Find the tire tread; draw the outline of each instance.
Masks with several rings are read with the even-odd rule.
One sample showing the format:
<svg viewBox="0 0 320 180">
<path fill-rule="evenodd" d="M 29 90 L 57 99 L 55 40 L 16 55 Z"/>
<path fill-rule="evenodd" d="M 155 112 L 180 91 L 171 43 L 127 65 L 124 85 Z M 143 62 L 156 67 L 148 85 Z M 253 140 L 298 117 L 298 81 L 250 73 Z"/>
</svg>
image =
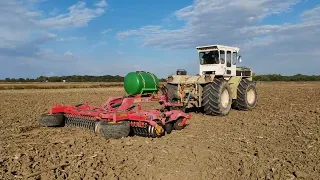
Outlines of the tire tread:
<svg viewBox="0 0 320 180">
<path fill-rule="evenodd" d="M 129 136 L 130 130 L 130 122 L 126 121 L 120 121 L 120 122 L 113 124 L 109 124 L 106 122 L 101 122 L 100 126 L 99 135 L 107 139 L 118 139 L 120 138 Z"/>
<path fill-rule="evenodd" d="M 40 117 L 40 126 L 49 127 L 63 127 L 65 124 L 65 119 L 64 115 L 59 113 L 60 114 L 52 114 L 54 115 L 46 114 L 42 114 Z"/>
<path fill-rule="evenodd" d="M 252 109 L 256 106 L 257 102 L 257 95 L 256 88 L 254 82 L 250 81 L 247 79 L 242 79 L 239 84 L 239 85 L 237 89 L 237 99 L 235 101 L 235 106 L 234 104 L 235 109 L 242 110 L 248 110 Z M 249 89 L 251 85 L 252 87 L 250 88 L 254 88 L 256 96 L 256 99 L 253 105 L 250 105 L 247 101 L 247 92 L 246 94 L 248 87 Z"/>
<path fill-rule="evenodd" d="M 231 91 L 229 85 L 226 81 L 219 79 L 215 79 L 212 83 L 206 84 L 204 87 L 203 94 L 203 98 L 202 105 L 204 108 L 204 110 L 205 114 L 210 115 L 226 115 L 229 113 L 231 106 L 231 98 L 230 96 L 230 101 L 229 106 L 225 109 L 224 110 L 220 103 L 220 95 L 222 92 L 222 90 L 223 86 L 227 86 L 228 92 L 229 90 L 229 95 L 231 96 Z"/>
</svg>

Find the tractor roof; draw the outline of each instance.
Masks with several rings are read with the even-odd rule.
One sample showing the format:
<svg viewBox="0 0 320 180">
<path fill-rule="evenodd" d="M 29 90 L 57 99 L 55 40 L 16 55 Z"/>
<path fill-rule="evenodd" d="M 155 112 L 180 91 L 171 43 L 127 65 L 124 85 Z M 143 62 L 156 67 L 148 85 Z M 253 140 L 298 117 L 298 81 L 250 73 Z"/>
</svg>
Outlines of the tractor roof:
<svg viewBox="0 0 320 180">
<path fill-rule="evenodd" d="M 196 47 L 198 51 L 202 51 L 215 50 L 227 50 L 239 52 L 240 49 L 238 47 L 234 47 L 221 45 L 209 45 L 205 46 L 200 46 Z"/>
</svg>

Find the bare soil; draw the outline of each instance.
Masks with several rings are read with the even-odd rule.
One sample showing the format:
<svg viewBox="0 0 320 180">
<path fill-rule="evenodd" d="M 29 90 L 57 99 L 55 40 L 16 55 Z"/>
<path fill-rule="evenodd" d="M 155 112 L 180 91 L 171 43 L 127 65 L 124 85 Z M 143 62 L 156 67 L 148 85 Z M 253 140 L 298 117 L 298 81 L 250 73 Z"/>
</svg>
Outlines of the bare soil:
<svg viewBox="0 0 320 180">
<path fill-rule="evenodd" d="M 251 111 L 242 111 L 232 110 L 228 116 L 222 117 L 215 117 L 192 113 L 192 119 L 187 127 L 181 131 L 176 131 L 161 138 L 153 139 L 141 137 L 131 137 L 115 140 L 107 140 L 95 134 L 76 128 L 45 128 L 39 126 L 39 115 L 47 112 L 56 103 L 70 104 L 72 105 L 87 101 L 99 106 L 111 96 L 120 96 L 125 94 L 122 88 L 67 89 L 43 90 L 0 90 L 0 179 L 17 179 L 31 177 L 28 179 L 178 179 L 311 179 L 320 179 L 320 83 L 262 83 L 257 85 L 259 94 L 259 100 L 257 108 Z"/>
</svg>

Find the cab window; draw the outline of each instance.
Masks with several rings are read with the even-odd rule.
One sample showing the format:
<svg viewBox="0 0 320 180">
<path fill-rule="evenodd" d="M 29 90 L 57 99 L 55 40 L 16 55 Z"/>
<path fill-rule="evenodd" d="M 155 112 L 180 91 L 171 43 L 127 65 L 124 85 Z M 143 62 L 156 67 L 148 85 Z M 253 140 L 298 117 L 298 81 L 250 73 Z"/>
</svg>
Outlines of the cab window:
<svg viewBox="0 0 320 180">
<path fill-rule="evenodd" d="M 225 64 L 225 51 L 220 50 L 220 62 L 221 64 Z"/>
<path fill-rule="evenodd" d="M 201 52 L 199 53 L 200 63 L 201 65 L 210 64 L 219 64 L 219 52 L 217 51 L 209 51 L 207 52 Z"/>
<path fill-rule="evenodd" d="M 236 65 L 237 59 L 237 52 L 233 52 L 232 59 L 232 64 L 235 65 Z"/>
<path fill-rule="evenodd" d="M 227 51 L 226 62 L 227 60 L 227 67 L 231 67 L 231 51 Z"/>
</svg>

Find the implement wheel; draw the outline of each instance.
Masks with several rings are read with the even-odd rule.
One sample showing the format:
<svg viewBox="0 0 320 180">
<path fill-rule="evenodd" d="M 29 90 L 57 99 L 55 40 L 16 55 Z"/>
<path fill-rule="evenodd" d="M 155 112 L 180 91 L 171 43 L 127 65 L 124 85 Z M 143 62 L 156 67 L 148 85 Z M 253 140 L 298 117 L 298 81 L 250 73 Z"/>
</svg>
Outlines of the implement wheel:
<svg viewBox="0 0 320 180">
<path fill-rule="evenodd" d="M 254 109 L 257 103 L 257 92 L 256 88 L 255 83 L 246 79 L 242 79 L 240 82 L 240 83 L 237 90 L 237 98 L 234 103 L 234 105 L 235 109 L 242 110 L 249 110 Z"/>
<path fill-rule="evenodd" d="M 180 124 L 183 120 L 184 119 L 180 117 L 174 122 L 173 127 L 175 130 L 181 130 L 185 127 L 181 126 L 180 125 Z"/>
<path fill-rule="evenodd" d="M 171 134 L 171 133 L 173 129 L 173 123 L 169 122 L 171 123 L 167 123 L 165 126 L 165 130 L 167 134 Z"/>
<path fill-rule="evenodd" d="M 120 121 L 115 123 L 113 122 L 100 122 L 99 127 L 98 125 L 97 131 L 100 135 L 101 136 L 107 139 L 118 139 L 120 138 L 129 136 L 130 130 L 130 122 L 126 121 Z"/>
<path fill-rule="evenodd" d="M 40 124 L 41 126 L 50 127 L 63 127 L 65 124 L 65 118 L 63 114 L 52 114 L 54 115 L 46 114 L 42 114 L 40 117 Z"/>
<path fill-rule="evenodd" d="M 203 99 L 202 104 L 204 108 L 205 114 L 210 115 L 217 115 L 224 116 L 228 114 L 231 108 L 232 100 L 232 92 L 229 84 L 223 79 L 216 79 L 211 83 L 207 84 L 204 86 L 203 95 Z"/>
</svg>

